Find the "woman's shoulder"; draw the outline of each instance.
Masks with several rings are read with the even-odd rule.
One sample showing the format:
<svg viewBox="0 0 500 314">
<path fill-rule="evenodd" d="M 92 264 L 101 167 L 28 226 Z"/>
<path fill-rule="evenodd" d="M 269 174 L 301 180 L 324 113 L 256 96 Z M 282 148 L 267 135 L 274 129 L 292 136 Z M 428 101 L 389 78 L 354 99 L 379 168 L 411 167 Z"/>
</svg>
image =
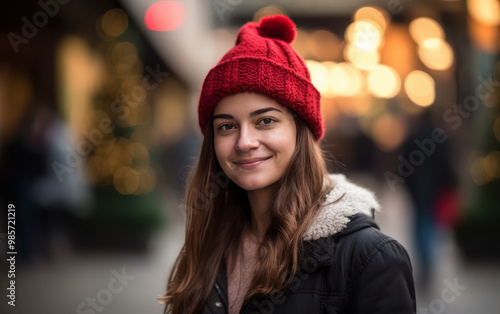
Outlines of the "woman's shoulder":
<svg viewBox="0 0 500 314">
<path fill-rule="evenodd" d="M 410 261 L 406 249 L 395 239 L 382 232 L 376 223 L 373 218 L 360 214 L 354 216 L 345 229 L 338 235 L 339 239 L 343 244 L 347 258 L 352 259 L 357 258 L 363 266 L 371 261 L 378 255 L 384 255 L 384 258 L 391 261 L 404 259 Z"/>
<path fill-rule="evenodd" d="M 358 213 L 351 217 L 345 228 L 336 234 L 310 241 L 306 241 L 305 248 L 305 255 L 314 260 L 320 265 L 343 265 L 360 271 L 376 257 L 378 258 L 382 255 L 385 260 L 389 263 L 396 261 L 405 263 L 409 262 L 409 258 L 405 249 L 398 241 L 382 232 L 380 230 L 373 218 L 361 213 Z"/>
</svg>

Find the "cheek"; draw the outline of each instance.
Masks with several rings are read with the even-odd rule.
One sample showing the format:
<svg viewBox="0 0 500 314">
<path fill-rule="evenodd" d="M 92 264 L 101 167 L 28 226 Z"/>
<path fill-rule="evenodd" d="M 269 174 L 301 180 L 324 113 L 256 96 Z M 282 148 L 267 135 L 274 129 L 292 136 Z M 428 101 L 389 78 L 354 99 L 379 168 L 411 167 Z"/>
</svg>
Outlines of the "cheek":
<svg viewBox="0 0 500 314">
<path fill-rule="evenodd" d="M 222 154 L 222 150 L 221 152 L 220 144 L 214 143 L 214 149 L 216 157 L 219 162 L 219 165 L 221 160 Z"/>
<path fill-rule="evenodd" d="M 220 165 L 224 164 L 224 160 L 226 160 L 230 154 L 231 152 L 230 147 L 230 143 L 227 141 L 219 139 L 215 139 L 214 142 L 214 150 L 217 158 L 219 162 Z"/>
<path fill-rule="evenodd" d="M 291 130 L 287 129 L 282 132 L 280 132 L 279 136 L 276 136 L 274 141 L 276 149 L 278 150 L 287 161 L 291 158 L 295 150 L 296 142 L 296 134 L 295 130 Z"/>
</svg>

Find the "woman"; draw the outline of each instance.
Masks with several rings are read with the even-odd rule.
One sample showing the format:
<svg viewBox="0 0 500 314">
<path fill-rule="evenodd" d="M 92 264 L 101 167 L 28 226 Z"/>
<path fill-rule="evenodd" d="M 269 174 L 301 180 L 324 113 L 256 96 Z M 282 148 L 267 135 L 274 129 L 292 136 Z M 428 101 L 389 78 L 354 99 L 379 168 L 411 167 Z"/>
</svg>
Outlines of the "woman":
<svg viewBox="0 0 500 314">
<path fill-rule="evenodd" d="M 174 313 L 415 313 L 415 299 L 410 261 L 405 250 L 399 243 L 380 232 L 372 217 L 379 206 L 372 193 L 347 181 L 343 175 L 328 175 L 319 142 L 323 136 L 324 128 L 320 112 L 319 94 L 311 83 L 309 73 L 303 61 L 290 45 L 296 33 L 294 22 L 283 16 L 270 16 L 259 21 L 247 23 L 239 32 L 235 45 L 208 74 L 204 82 L 199 104 L 199 123 L 204 136 L 202 150 L 187 192 L 185 242 L 170 276 L 166 294 L 162 299 L 167 305 L 165 310 Z"/>
</svg>

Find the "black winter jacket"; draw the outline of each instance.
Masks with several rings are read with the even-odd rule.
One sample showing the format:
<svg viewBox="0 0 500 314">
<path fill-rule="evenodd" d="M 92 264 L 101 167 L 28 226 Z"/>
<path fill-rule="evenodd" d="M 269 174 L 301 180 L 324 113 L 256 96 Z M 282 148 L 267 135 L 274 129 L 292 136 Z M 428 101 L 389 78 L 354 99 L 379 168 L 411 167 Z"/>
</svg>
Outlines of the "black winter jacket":
<svg viewBox="0 0 500 314">
<path fill-rule="evenodd" d="M 274 313 L 305 313 L 309 314 L 318 313 L 380 313 L 389 314 L 416 313 L 415 293 L 410 261 L 407 252 L 397 241 L 382 233 L 377 225 L 369 215 L 373 210 L 378 209 L 378 204 L 370 192 L 351 183 L 341 175 L 331 176 L 338 183 L 330 197 L 330 201 L 345 192 L 342 201 L 329 206 L 319 216 L 315 224 L 305 236 L 303 258 L 292 285 L 288 290 L 269 296 L 256 296 L 244 304 L 240 313 L 250 314 L 259 313 L 267 314 Z M 226 269 L 224 263 L 219 270 L 214 286 L 205 305 L 203 313 L 228 313 Z"/>
</svg>

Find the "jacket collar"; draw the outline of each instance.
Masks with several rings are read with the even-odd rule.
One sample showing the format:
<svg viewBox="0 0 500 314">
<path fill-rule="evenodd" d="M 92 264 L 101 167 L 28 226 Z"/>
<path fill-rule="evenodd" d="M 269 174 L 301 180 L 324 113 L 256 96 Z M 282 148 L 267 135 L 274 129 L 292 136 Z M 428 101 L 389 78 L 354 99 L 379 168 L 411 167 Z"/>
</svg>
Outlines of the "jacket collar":
<svg viewBox="0 0 500 314">
<path fill-rule="evenodd" d="M 352 216 L 359 214 L 363 214 L 373 218 L 374 211 L 380 210 L 380 206 L 375 197 L 374 193 L 367 189 L 359 186 L 351 182 L 342 174 L 332 174 L 328 177 L 333 181 L 334 187 L 328 194 L 326 199 L 321 209 L 309 228 L 302 238 L 307 241 L 325 238 L 338 233 L 345 229 Z"/>
</svg>

